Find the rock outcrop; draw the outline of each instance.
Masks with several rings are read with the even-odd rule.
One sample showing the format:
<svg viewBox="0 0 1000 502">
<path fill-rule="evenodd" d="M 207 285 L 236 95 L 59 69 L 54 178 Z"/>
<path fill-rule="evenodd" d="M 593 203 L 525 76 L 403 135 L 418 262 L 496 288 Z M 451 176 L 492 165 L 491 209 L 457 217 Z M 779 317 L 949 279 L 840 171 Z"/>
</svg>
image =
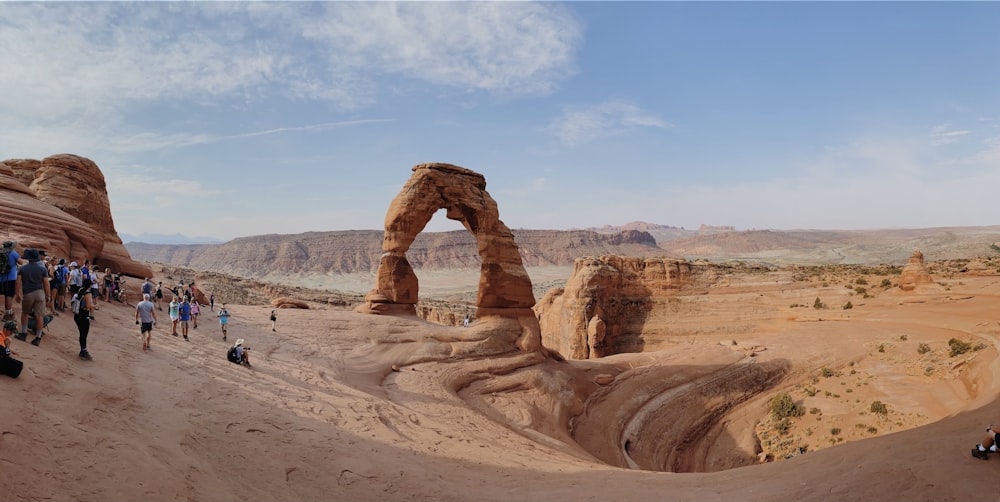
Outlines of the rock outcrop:
<svg viewBox="0 0 1000 502">
<path fill-rule="evenodd" d="M 541 350 L 538 322 L 531 308 L 535 303 L 531 281 L 524 267 L 512 233 L 500 219 L 497 205 L 487 191 L 485 177 L 473 171 L 449 164 L 433 163 L 413 166 L 413 173 L 387 211 L 381 256 L 379 262 L 375 288 L 366 296 L 366 302 L 358 310 L 371 313 L 401 313 L 414 314 L 419 292 L 418 279 L 405 254 L 415 239 L 438 210 L 445 209 L 447 218 L 458 221 L 475 237 L 481 262 L 475 317 L 480 320 L 494 316 L 518 319 L 522 331 L 517 340 L 518 347 L 524 351 Z"/>
<path fill-rule="evenodd" d="M 103 173 L 93 161 L 75 155 L 61 154 L 48 157 L 40 161 L 32 159 L 13 159 L 0 162 L 0 216 L 8 227 L 2 230 L 4 238 L 18 241 L 21 248 L 33 247 L 47 250 L 50 256 L 63 257 L 81 262 L 88 259 L 96 263 L 99 268 L 110 268 L 114 271 L 137 277 L 149 277 L 152 273 L 149 266 L 132 259 L 120 240 L 114 227 Z"/>
<path fill-rule="evenodd" d="M 304 301 L 289 297 L 280 297 L 271 301 L 271 305 L 276 308 L 283 309 L 289 308 L 298 309 L 309 309 L 309 305 Z"/>
<path fill-rule="evenodd" d="M 923 253 L 917 250 L 910 257 L 907 264 L 904 266 L 899 279 L 899 286 L 902 291 L 912 291 L 919 285 L 933 283 L 932 279 L 926 267 Z"/>
<path fill-rule="evenodd" d="M 564 288 L 555 288 L 546 293 L 534 309 L 539 318 L 543 345 L 570 359 L 587 359 L 627 352 L 639 352 L 643 350 L 644 325 L 655 304 L 707 274 L 704 266 L 694 265 L 681 259 L 604 256 L 576 259 L 573 271 Z"/>
</svg>

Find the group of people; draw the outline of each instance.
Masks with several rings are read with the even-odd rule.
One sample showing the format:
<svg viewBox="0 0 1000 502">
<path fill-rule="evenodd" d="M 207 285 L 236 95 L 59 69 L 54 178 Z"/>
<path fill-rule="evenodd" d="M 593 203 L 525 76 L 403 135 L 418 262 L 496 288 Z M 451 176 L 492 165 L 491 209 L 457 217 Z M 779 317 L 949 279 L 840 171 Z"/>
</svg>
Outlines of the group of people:
<svg viewBox="0 0 1000 502">
<path fill-rule="evenodd" d="M 19 327 L 15 322 L 13 338 L 27 342 L 29 328 L 33 336 L 30 343 L 36 346 L 40 345 L 46 325 L 50 322 L 56 311 L 65 311 L 67 295 L 72 294 L 73 300 L 81 306 L 72 310 L 79 333 L 80 359 L 92 359 L 86 347 L 92 313 L 96 308 L 93 300 L 97 274 L 91 270 L 90 261 L 86 261 L 82 270 L 74 260 L 67 265 L 66 259 L 56 260 L 47 256 L 46 251 L 31 248 L 23 250 L 23 256 L 16 250 L 17 242 L 9 240 L 2 243 L 2 252 L 7 261 L 1 265 L 6 272 L 0 279 L 0 292 L 4 299 L 4 321 L 14 321 L 13 303 L 20 302 L 22 306 Z"/>
<path fill-rule="evenodd" d="M 127 298 L 124 277 L 106 268 L 101 278 L 88 259 L 81 268 L 77 262 L 50 258 L 43 249 L 23 249 L 23 255 L 17 251 L 17 241 L 8 240 L 2 243 L 2 252 L 7 262 L 0 261 L 0 294 L 3 298 L 3 323 L 0 332 L 0 358 L 12 358 L 11 338 L 26 341 L 31 330 L 31 343 L 38 347 L 44 335 L 44 329 L 58 312 L 70 309 L 79 332 L 80 358 L 86 360 L 92 359 L 87 343 L 94 312 L 98 310 L 97 299 L 102 298 L 109 303 L 114 299 L 131 306 Z M 185 339 L 189 339 L 189 322 L 196 330 L 201 306 L 195 299 L 197 291 L 193 283 L 186 285 L 182 281 L 169 290 L 174 294 L 169 307 L 172 324 L 172 335 L 178 336 L 177 328 L 179 324 Z M 154 286 L 150 278 L 146 278 L 141 287 L 143 301 L 136 305 L 135 317 L 143 340 L 143 351 L 150 351 L 151 333 L 156 321 L 155 310 L 162 310 L 160 303 L 164 296 L 162 281 Z M 230 312 L 224 303 L 218 314 L 223 340 L 227 341 Z M 249 366 L 249 347 L 245 347 L 241 338 L 230 350 L 238 347 L 239 363 Z M 16 301 L 21 303 L 20 324 L 15 319 L 13 308 Z M 214 293 L 209 301 L 214 312 Z M 272 330 L 274 320 L 272 312 Z"/>
</svg>

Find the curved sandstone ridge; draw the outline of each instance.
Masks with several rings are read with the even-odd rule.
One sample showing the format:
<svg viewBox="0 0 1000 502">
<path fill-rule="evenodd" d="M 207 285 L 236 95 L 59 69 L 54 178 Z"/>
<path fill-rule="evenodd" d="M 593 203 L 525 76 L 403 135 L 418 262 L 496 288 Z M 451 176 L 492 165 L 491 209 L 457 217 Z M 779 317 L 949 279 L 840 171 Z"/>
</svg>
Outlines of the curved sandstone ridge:
<svg viewBox="0 0 1000 502">
<path fill-rule="evenodd" d="M 34 247 L 47 250 L 50 256 L 64 257 L 81 262 L 87 259 L 118 272 L 137 277 L 149 277 L 152 273 L 149 266 L 131 259 L 114 227 L 103 173 L 93 161 L 75 155 L 61 154 L 48 157 L 40 161 L 32 159 L 13 159 L 0 162 L 0 220 L 6 222 L 4 240 L 11 239 L 17 241 L 22 249 Z"/>
</svg>

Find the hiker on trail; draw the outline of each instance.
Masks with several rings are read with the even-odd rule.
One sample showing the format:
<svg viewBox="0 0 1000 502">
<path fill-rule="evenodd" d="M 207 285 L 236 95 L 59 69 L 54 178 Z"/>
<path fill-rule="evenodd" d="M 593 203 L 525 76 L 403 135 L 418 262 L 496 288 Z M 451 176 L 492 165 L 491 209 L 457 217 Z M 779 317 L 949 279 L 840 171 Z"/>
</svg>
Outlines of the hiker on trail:
<svg viewBox="0 0 1000 502">
<path fill-rule="evenodd" d="M 135 316 L 136 324 L 140 324 L 140 332 L 143 342 L 142 351 L 150 350 L 151 336 L 153 328 L 156 322 L 155 305 L 151 302 L 149 293 L 143 293 L 143 300 L 137 304 Z"/>
<path fill-rule="evenodd" d="M 52 297 L 47 270 L 43 264 L 38 249 L 27 249 L 24 256 L 29 262 L 21 267 L 16 281 L 16 288 L 15 299 L 21 300 L 21 333 L 14 336 L 23 342 L 27 337 L 29 311 L 33 314 L 36 320 L 35 325 L 35 336 L 31 343 L 37 347 L 42 339 L 45 316 L 50 307 Z"/>
<path fill-rule="evenodd" d="M 270 320 L 272 324 L 272 332 L 276 332 L 276 309 L 272 309 L 270 315 Z"/>
<path fill-rule="evenodd" d="M 213 313 L 214 311 L 215 296 L 214 293 L 210 294 L 210 309 Z"/>
<path fill-rule="evenodd" d="M 189 330 L 189 324 L 191 320 L 191 305 L 187 296 L 184 296 L 178 307 L 178 316 L 184 340 L 189 340 L 188 334 Z"/>
<path fill-rule="evenodd" d="M 200 306 L 197 300 L 190 301 L 192 328 L 197 330 L 198 324 L 198 318 L 200 315 Z"/>
<path fill-rule="evenodd" d="M 2 243 L 2 253 L 7 255 L 7 263 L 0 265 L 0 268 L 8 270 L 6 274 L 0 277 L 0 293 L 4 298 L 4 320 L 13 320 L 14 316 L 13 305 L 16 292 L 16 282 L 18 275 L 18 264 L 20 256 L 15 249 L 17 245 L 16 241 L 9 240 Z"/>
<path fill-rule="evenodd" d="M 92 283 L 90 279 L 84 279 L 79 292 L 77 293 L 79 304 L 78 312 L 74 313 L 74 319 L 79 331 L 79 339 L 80 349 L 79 358 L 87 360 L 93 359 L 87 349 L 87 340 L 89 333 L 93 309 L 96 307 L 92 287 Z"/>
<path fill-rule="evenodd" d="M 70 270 L 68 284 L 69 292 L 71 296 L 77 294 L 82 285 L 83 277 L 76 261 L 72 261 L 69 265 Z"/>
<path fill-rule="evenodd" d="M 179 319 L 179 314 L 178 312 L 179 304 L 177 300 L 177 296 L 173 296 L 168 306 L 168 315 L 171 320 L 172 324 L 172 336 L 178 336 L 177 330 L 177 326 Z"/>
<path fill-rule="evenodd" d="M 229 311 L 226 307 L 226 303 L 223 303 L 221 308 L 217 315 L 219 318 L 221 328 L 223 335 L 223 340 L 226 341 L 227 339 L 227 328 L 230 315 Z"/>
<path fill-rule="evenodd" d="M 162 285 L 162 281 L 157 283 L 155 291 L 154 298 L 154 302 L 157 310 L 163 311 L 161 304 L 163 297 Z"/>
</svg>

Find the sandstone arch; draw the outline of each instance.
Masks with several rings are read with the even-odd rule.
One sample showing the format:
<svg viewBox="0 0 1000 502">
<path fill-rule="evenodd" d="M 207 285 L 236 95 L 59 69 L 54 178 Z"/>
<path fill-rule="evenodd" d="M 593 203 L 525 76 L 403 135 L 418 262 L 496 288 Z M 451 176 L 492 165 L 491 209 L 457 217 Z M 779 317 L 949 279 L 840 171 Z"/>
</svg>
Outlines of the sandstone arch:
<svg viewBox="0 0 1000 502">
<path fill-rule="evenodd" d="M 383 254 L 380 258 L 375 288 L 369 292 L 361 309 L 370 313 L 401 313 L 414 314 L 419 292 L 418 280 L 405 255 L 413 241 L 439 209 L 445 209 L 447 218 L 458 221 L 475 237 L 479 255 L 482 261 L 476 303 L 476 319 L 481 320 L 494 316 L 517 318 L 522 326 L 517 345 L 523 350 L 536 350 L 541 348 L 539 323 L 531 309 L 535 303 L 530 279 L 524 267 L 512 232 L 500 219 L 497 205 L 487 191 L 485 177 L 471 170 L 445 163 L 428 163 L 414 166 L 410 178 L 389 206 L 385 220 Z"/>
</svg>

